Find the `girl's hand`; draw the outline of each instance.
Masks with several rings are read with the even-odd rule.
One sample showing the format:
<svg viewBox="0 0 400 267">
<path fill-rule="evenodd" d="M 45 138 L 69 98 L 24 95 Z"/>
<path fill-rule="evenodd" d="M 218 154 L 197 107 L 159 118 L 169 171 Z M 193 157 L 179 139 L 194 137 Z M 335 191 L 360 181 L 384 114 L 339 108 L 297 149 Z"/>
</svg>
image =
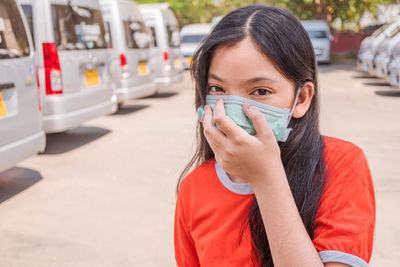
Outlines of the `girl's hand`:
<svg viewBox="0 0 400 267">
<path fill-rule="evenodd" d="M 264 181 L 273 177 L 276 170 L 282 168 L 280 153 L 280 149 L 272 131 L 261 112 L 251 107 L 249 103 L 244 103 L 243 108 L 245 113 L 252 121 L 256 131 L 256 136 L 250 135 L 225 114 L 223 99 L 219 98 L 216 103 L 214 109 L 214 114 L 209 106 L 205 106 L 205 113 L 203 121 L 204 134 L 215 155 L 216 160 L 221 167 L 229 174 L 233 176 L 244 180 L 252 185 Z M 215 122 L 221 130 L 217 129 L 214 124 Z"/>
</svg>

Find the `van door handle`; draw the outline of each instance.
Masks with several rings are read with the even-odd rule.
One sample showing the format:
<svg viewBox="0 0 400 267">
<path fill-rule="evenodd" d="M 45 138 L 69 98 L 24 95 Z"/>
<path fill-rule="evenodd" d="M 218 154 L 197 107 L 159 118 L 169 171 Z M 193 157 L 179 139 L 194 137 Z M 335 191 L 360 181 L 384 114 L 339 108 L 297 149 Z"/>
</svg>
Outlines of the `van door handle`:
<svg viewBox="0 0 400 267">
<path fill-rule="evenodd" d="M 0 91 L 2 90 L 14 88 L 15 86 L 15 84 L 13 83 L 2 83 L 4 84 L 0 84 Z"/>
</svg>

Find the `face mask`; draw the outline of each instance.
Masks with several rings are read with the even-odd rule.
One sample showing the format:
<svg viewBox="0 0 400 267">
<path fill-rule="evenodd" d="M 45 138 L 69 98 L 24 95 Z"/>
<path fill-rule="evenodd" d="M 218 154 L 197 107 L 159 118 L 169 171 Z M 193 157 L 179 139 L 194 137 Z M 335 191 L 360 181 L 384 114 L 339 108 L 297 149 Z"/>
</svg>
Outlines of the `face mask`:
<svg viewBox="0 0 400 267">
<path fill-rule="evenodd" d="M 231 118 L 234 122 L 248 133 L 252 135 L 256 134 L 252 121 L 248 118 L 244 112 L 243 107 L 244 102 L 248 102 L 252 107 L 258 110 L 263 114 L 272 130 L 277 141 L 282 142 L 286 141 L 291 130 L 288 126 L 299 96 L 300 90 L 298 90 L 296 96 L 291 112 L 288 108 L 283 109 L 268 105 L 235 95 L 206 95 L 206 104 L 210 106 L 213 111 L 218 98 L 222 98 L 224 102 L 225 110 L 226 115 Z M 197 111 L 200 120 L 204 115 L 204 107 L 199 107 Z"/>
</svg>

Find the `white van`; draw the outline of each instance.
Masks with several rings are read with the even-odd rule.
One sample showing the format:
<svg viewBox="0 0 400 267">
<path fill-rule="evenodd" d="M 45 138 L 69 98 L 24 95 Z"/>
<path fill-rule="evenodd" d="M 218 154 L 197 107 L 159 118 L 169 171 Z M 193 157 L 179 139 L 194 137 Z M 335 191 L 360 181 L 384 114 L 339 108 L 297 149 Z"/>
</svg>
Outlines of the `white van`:
<svg viewBox="0 0 400 267">
<path fill-rule="evenodd" d="M 44 150 L 45 144 L 45 134 L 42 129 L 41 124 L 41 116 L 37 82 L 36 78 L 32 43 L 27 25 L 23 18 L 22 12 L 14 0 L 0 0 L 0 172 L 14 166 L 17 162 Z"/>
<path fill-rule="evenodd" d="M 166 2 L 161 4 L 146 4 L 140 5 L 141 10 L 145 23 L 152 31 L 154 46 L 152 50 L 152 57 L 156 58 L 154 59 L 157 86 L 161 87 L 168 86 L 183 79 L 183 75 L 184 67 L 182 63 L 182 56 L 180 48 L 180 37 L 179 26 L 175 15 Z"/>
<path fill-rule="evenodd" d="M 330 32 L 329 28 L 326 22 L 321 20 L 305 20 L 301 22 L 303 26 L 307 32 L 311 40 L 314 50 L 317 62 L 322 63 L 329 63 L 331 55 L 330 51 L 331 47 L 330 42 L 334 39 Z"/>
<path fill-rule="evenodd" d="M 386 37 L 377 47 L 376 52 L 376 56 L 374 57 L 373 64 L 373 75 L 380 78 L 386 78 L 388 70 L 388 65 L 393 51 L 396 45 L 400 43 L 400 27 L 395 31 L 393 31 L 391 35 Z"/>
<path fill-rule="evenodd" d="M 374 66 L 373 63 L 376 53 L 377 48 L 382 41 L 386 39 L 386 37 L 392 35 L 393 32 L 397 31 L 400 26 L 400 19 L 399 21 L 395 21 L 384 25 L 378 29 L 370 36 L 364 39 L 361 44 L 358 54 L 357 61 L 357 69 L 360 71 L 370 72 L 370 75 L 374 75 L 373 70 Z"/>
<path fill-rule="evenodd" d="M 114 99 L 110 76 L 108 72 L 109 52 L 105 38 L 106 32 L 98 0 L 18 0 L 24 10 L 28 20 L 32 22 L 34 44 L 36 48 L 36 61 L 38 65 L 40 83 L 43 100 L 43 128 L 47 133 L 62 132 L 77 126 L 84 121 L 107 114 L 112 112 Z"/>
<path fill-rule="evenodd" d="M 184 65 L 186 69 L 190 68 L 191 62 L 192 62 L 192 58 L 196 50 L 211 31 L 213 27 L 211 24 L 191 24 L 189 25 L 185 25 L 181 30 L 181 50 L 185 59 Z"/>
<path fill-rule="evenodd" d="M 152 35 L 149 29 L 145 25 L 139 7 L 135 2 L 128 0 L 99 0 L 102 7 L 104 20 L 109 33 L 108 38 L 109 46 L 112 47 L 112 59 L 110 69 L 115 86 L 114 91 L 118 98 L 118 102 L 121 103 L 126 99 L 146 97 L 155 94 L 157 90 L 153 68 L 155 64 L 151 62 Z"/>
</svg>

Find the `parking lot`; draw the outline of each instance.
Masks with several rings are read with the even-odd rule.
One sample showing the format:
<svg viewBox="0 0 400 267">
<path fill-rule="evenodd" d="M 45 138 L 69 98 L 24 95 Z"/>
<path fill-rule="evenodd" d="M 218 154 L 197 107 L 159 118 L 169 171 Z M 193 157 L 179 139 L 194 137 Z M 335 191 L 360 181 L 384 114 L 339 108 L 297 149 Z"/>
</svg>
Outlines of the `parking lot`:
<svg viewBox="0 0 400 267">
<path fill-rule="evenodd" d="M 190 79 L 187 74 L 184 81 L 150 98 L 128 101 L 116 115 L 100 117 L 67 132 L 47 136 L 47 147 L 45 153 L 19 163 L 17 167 L 0 174 L 0 237 L 0 266 L 175 266 L 173 251 L 173 221 L 176 183 L 180 172 L 190 157 L 194 147 L 196 118 L 193 93 Z M 381 80 L 370 78 L 355 71 L 355 63 L 345 63 L 320 66 L 321 108 L 321 129 L 323 134 L 351 141 L 363 149 L 369 162 L 375 185 L 377 203 L 377 219 L 373 257 L 370 266 L 397 266 L 400 261 L 400 226 L 399 222 L 400 184 L 400 90 L 393 90 Z"/>
</svg>

